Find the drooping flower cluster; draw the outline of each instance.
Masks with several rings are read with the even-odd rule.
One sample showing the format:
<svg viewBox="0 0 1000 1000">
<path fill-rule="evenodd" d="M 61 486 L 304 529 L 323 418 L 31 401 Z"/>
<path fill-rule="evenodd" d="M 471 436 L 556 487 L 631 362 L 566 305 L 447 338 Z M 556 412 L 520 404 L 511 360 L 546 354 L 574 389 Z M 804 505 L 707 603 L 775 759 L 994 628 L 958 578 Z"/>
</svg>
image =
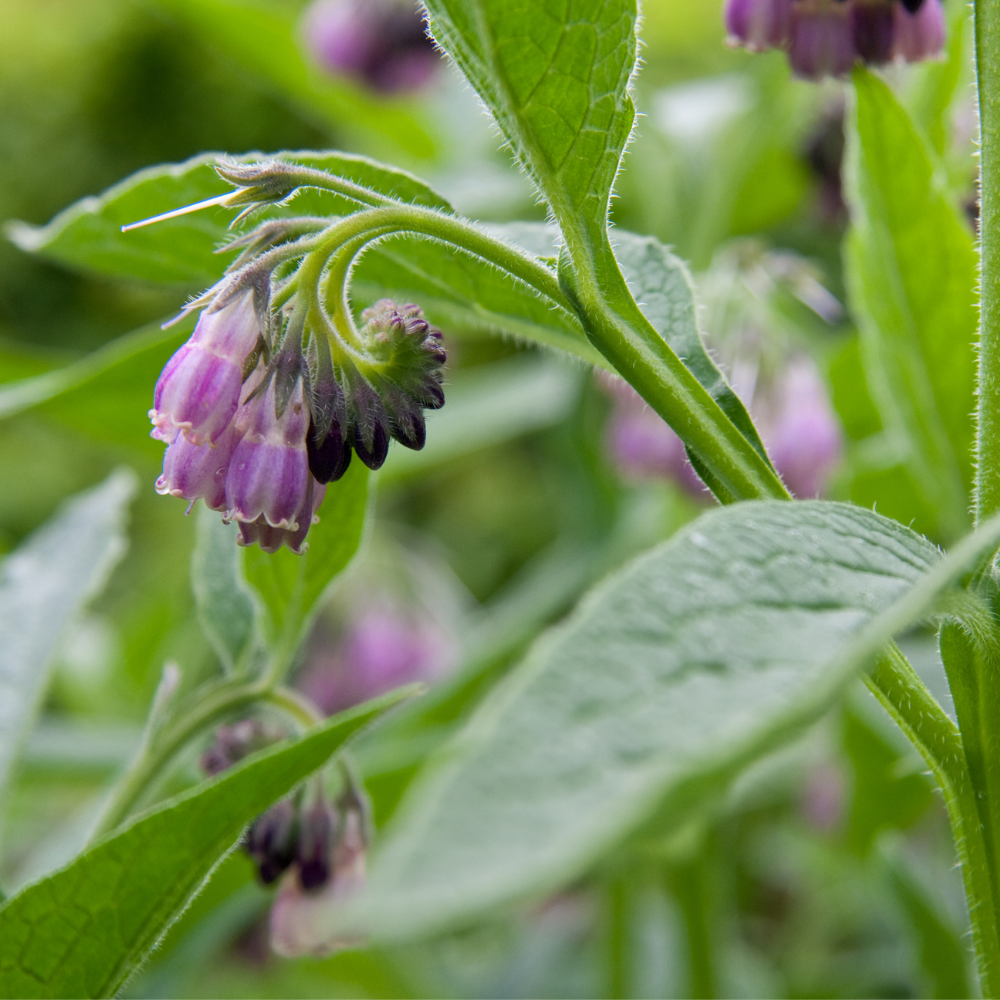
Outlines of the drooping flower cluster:
<svg viewBox="0 0 1000 1000">
<path fill-rule="evenodd" d="M 370 838 L 369 808 L 363 792 L 348 780 L 345 790 L 333 803 L 314 785 L 278 802 L 255 820 L 244 835 L 243 848 L 253 860 L 262 884 L 271 885 L 283 877 L 300 892 L 314 893 L 333 883 L 339 884 L 341 891 L 359 888 L 364 878 L 364 857 Z M 265 726 L 259 720 L 248 719 L 216 729 L 214 741 L 201 757 L 201 767 L 210 777 L 220 773 L 250 754 L 267 746 L 284 735 Z"/>
<path fill-rule="evenodd" d="M 895 60 L 918 61 L 939 54 L 945 42 L 945 23 L 941 0 L 726 0 L 725 19 L 731 43 L 757 52 L 776 47 L 786 49 L 793 72 L 802 77 L 844 76 L 858 60 L 867 64 L 881 65 Z"/>
<path fill-rule="evenodd" d="M 281 330 L 287 319 L 270 309 L 270 280 L 251 270 L 255 280 L 224 283 L 208 300 L 192 336 L 169 361 L 155 386 L 152 435 L 168 444 L 157 491 L 194 502 L 199 499 L 240 526 L 239 542 L 273 552 L 284 546 L 301 553 L 328 484 L 344 475 L 354 451 L 373 470 L 386 460 L 390 438 L 416 450 L 426 441 L 423 409 L 444 405 L 441 370 L 446 359 L 440 332 L 431 328 L 416 305 L 397 306 L 385 299 L 363 314 L 366 323 L 359 332 L 360 352 L 342 348 L 333 363 L 330 343 L 312 343 L 311 353 L 303 347 L 303 334 Z M 329 362 L 324 368 L 315 360 L 324 352 Z"/>
<path fill-rule="evenodd" d="M 415 4 L 399 0 L 316 0 L 305 12 L 302 23 L 302 35 L 306 46 L 317 63 L 329 71 L 351 77 L 379 92 L 392 93 L 412 91 L 428 82 L 440 60 L 424 29 Z"/>
</svg>

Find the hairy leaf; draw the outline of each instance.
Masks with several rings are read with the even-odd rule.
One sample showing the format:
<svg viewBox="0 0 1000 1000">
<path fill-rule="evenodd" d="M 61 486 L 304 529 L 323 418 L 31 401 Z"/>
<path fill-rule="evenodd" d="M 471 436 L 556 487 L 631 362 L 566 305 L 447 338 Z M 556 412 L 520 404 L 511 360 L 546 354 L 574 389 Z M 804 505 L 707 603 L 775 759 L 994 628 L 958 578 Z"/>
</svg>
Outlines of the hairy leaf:
<svg viewBox="0 0 1000 1000">
<path fill-rule="evenodd" d="M 255 610 L 253 598 L 243 578 L 235 524 L 224 524 L 219 515 L 202 504 L 197 511 L 197 541 L 192 557 L 191 582 L 200 621 L 209 640 L 226 669 L 231 671 L 239 666 L 254 638 Z"/>
<path fill-rule="evenodd" d="M 975 298 L 977 260 L 972 235 L 939 187 L 930 154 L 921 136 L 888 87 L 876 77 L 860 69 L 855 76 L 855 102 L 849 119 L 847 184 L 853 225 L 846 258 L 852 303 L 860 322 L 866 374 L 885 429 L 915 481 L 925 507 L 937 512 L 936 534 L 956 539 L 967 526 L 967 498 L 972 476 L 974 347 L 977 325 Z"/>
<path fill-rule="evenodd" d="M 215 866 L 233 846 L 245 825 L 328 760 L 360 727 L 408 693 L 404 690 L 343 713 L 304 734 L 251 756 L 232 769 L 151 810 L 97 844 L 64 869 L 19 892 L 0 907 L 0 994 L 10 997 L 109 997 L 114 995 L 207 880 Z"/>
<path fill-rule="evenodd" d="M 366 892 L 345 922 L 390 940 L 438 931 L 517 900 L 538 897 L 570 882 L 634 831 L 668 816 L 820 715 L 848 680 L 894 634 L 929 612 L 939 593 L 997 542 L 1000 520 L 991 523 L 942 561 L 937 548 L 904 527 L 869 511 L 842 504 L 755 502 L 708 512 L 674 538 L 650 552 L 597 588 L 566 624 L 543 637 L 520 667 L 489 696 L 461 736 L 431 763 L 386 831 Z"/>
<path fill-rule="evenodd" d="M 115 473 L 102 484 L 74 498 L 0 564 L 0 792 L 4 785 L 20 743 L 32 723 L 46 689 L 50 662 L 67 627 L 90 598 L 102 588 L 109 574 L 126 550 L 124 527 L 127 505 L 135 490 L 135 478 L 128 470 Z"/>
<path fill-rule="evenodd" d="M 564 233 L 583 226 L 595 242 L 603 242 L 611 188 L 634 120 L 634 108 L 627 88 L 636 61 L 636 0 L 426 0 L 434 39 L 451 55 L 483 99 L 518 158 L 547 199 Z"/>
<path fill-rule="evenodd" d="M 214 250 L 225 242 L 233 209 L 211 208 L 122 234 L 121 226 L 220 195 L 234 189 L 216 174 L 212 165 L 222 154 L 205 154 L 179 164 L 162 165 L 137 172 L 100 196 L 84 199 L 62 212 L 43 228 L 20 223 L 8 224 L 7 234 L 18 246 L 68 266 L 111 276 L 199 287 L 214 283 L 231 257 L 215 255 Z M 448 211 L 448 203 L 415 176 L 359 156 L 344 153 L 299 151 L 274 154 L 253 153 L 234 158 L 243 162 L 276 157 L 322 169 L 402 201 Z M 290 206 L 295 215 L 345 214 L 358 208 L 358 204 L 334 193 L 306 190 L 298 194 Z"/>
<path fill-rule="evenodd" d="M 318 512 L 320 520 L 309 529 L 308 550 L 299 556 L 284 548 L 273 554 L 265 553 L 256 546 L 245 549 L 245 571 L 247 580 L 259 594 L 269 617 L 270 637 L 274 642 L 283 637 L 294 651 L 301 633 L 311 620 L 327 587 L 346 567 L 361 544 L 369 505 L 369 474 L 367 468 L 355 457 L 343 478 L 328 485 L 325 498 Z"/>
</svg>

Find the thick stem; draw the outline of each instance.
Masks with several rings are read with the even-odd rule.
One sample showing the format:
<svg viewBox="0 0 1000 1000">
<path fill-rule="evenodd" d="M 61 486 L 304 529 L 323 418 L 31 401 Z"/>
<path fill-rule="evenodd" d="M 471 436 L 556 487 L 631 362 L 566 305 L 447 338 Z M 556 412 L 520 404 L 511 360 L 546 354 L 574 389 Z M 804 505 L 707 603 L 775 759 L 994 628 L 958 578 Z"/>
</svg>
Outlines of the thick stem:
<svg viewBox="0 0 1000 1000">
<path fill-rule="evenodd" d="M 981 208 L 980 212 L 981 284 L 981 319 L 978 370 L 977 435 L 977 458 L 975 512 L 977 524 L 1000 509 L 1000 0 L 974 0 L 975 45 L 980 121 Z"/>
</svg>

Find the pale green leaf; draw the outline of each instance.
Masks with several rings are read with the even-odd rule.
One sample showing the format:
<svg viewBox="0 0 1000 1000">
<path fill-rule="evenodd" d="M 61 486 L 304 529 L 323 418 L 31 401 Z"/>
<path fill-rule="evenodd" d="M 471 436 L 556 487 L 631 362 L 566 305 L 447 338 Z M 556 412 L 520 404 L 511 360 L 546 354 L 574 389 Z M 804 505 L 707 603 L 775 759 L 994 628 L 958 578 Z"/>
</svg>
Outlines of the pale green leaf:
<svg viewBox="0 0 1000 1000">
<path fill-rule="evenodd" d="M 201 287 L 215 283 L 232 256 L 213 254 L 227 239 L 229 223 L 234 215 L 233 209 L 211 208 L 122 234 L 122 226 L 232 191 L 233 187 L 217 176 L 212 165 L 222 154 L 205 154 L 178 164 L 168 164 L 141 170 L 98 197 L 87 198 L 66 209 L 43 228 L 9 222 L 6 233 L 21 248 L 65 265 L 114 277 Z M 449 210 L 448 202 L 413 175 L 349 153 L 298 151 L 274 154 L 254 153 L 229 158 L 244 162 L 277 157 L 325 170 L 382 194 L 425 207 Z M 347 214 L 360 206 L 334 193 L 309 189 L 299 193 L 289 206 L 295 215 Z M 290 215 L 288 210 L 273 210 L 270 214 Z"/>
<path fill-rule="evenodd" d="M 976 296 L 977 260 L 972 235 L 942 191 L 926 144 L 886 84 L 861 69 L 855 76 L 855 97 L 848 127 L 847 186 L 852 222 L 846 257 L 851 303 L 862 332 L 862 346 L 867 378 L 887 436 L 894 442 L 919 491 L 912 517 L 923 507 L 937 512 L 936 535 L 947 539 L 959 537 L 968 524 L 967 501 L 972 475 L 974 348 L 977 326 Z"/>
<path fill-rule="evenodd" d="M 253 755 L 232 769 L 143 814 L 97 844 L 65 868 L 16 894 L 0 907 L 0 995 L 11 997 L 109 997 L 115 994 L 208 879 L 217 864 L 233 846 L 245 825 L 322 765 L 364 724 L 409 693 L 406 689 L 343 713 L 298 737 Z"/>
<path fill-rule="evenodd" d="M 574 880 L 632 833 L 657 821 L 674 821 L 686 804 L 819 716 L 847 682 L 896 633 L 930 612 L 940 592 L 997 544 L 1000 520 L 992 522 L 943 560 L 934 546 L 896 522 L 848 504 L 756 502 L 714 510 L 595 589 L 566 624 L 543 637 L 521 665 L 487 699 L 462 734 L 430 764 L 387 829 L 372 868 L 367 892 L 342 923 L 390 940 L 439 931 L 517 901 L 539 898 Z"/>
<path fill-rule="evenodd" d="M 197 511 L 196 545 L 192 555 L 191 582 L 200 621 L 203 629 L 225 668 L 230 672 L 241 665 L 253 642 L 256 609 L 250 592 L 242 575 L 242 562 L 236 540 L 239 533 L 234 523 L 225 524 L 219 515 L 202 504 Z"/>
<path fill-rule="evenodd" d="M 5 782 L 20 744 L 29 729 L 46 690 L 50 664 L 66 629 L 90 598 L 102 588 L 108 576 L 125 551 L 126 540 L 124 531 L 127 505 L 136 490 L 135 476 L 127 470 L 114 473 L 103 484 L 75 497 L 0 564 L 0 791 Z"/>
</svg>

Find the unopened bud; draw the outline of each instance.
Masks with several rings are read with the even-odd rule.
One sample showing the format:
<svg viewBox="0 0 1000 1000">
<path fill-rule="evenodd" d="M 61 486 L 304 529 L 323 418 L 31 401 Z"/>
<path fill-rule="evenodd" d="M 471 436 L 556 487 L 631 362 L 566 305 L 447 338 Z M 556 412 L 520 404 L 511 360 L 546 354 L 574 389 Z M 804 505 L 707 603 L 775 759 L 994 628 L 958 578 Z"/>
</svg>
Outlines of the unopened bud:
<svg viewBox="0 0 1000 1000">
<path fill-rule="evenodd" d="M 295 859 L 297 846 L 297 811 L 291 799 L 284 799 L 272 807 L 255 820 L 248 832 L 245 841 L 245 848 L 256 864 L 261 881 L 266 885 L 272 884 L 289 868 Z"/>
</svg>

